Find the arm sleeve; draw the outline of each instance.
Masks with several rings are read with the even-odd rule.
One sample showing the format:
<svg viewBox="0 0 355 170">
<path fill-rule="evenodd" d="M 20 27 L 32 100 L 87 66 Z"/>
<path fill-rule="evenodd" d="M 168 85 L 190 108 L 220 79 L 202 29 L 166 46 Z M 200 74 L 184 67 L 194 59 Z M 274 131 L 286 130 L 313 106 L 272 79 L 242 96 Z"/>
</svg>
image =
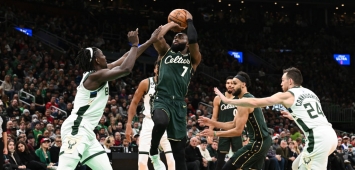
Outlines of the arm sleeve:
<svg viewBox="0 0 355 170">
<path fill-rule="evenodd" d="M 193 24 L 193 23 L 192 19 L 188 19 L 187 21 L 188 29 L 187 27 L 187 32 L 189 44 L 192 44 L 197 43 L 197 32 Z"/>
</svg>

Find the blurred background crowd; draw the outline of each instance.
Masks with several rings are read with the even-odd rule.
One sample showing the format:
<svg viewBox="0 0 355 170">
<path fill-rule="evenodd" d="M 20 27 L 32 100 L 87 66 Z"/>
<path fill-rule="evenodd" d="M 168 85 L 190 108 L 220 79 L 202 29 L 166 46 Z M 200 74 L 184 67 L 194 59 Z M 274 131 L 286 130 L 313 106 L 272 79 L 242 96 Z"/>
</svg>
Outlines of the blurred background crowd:
<svg viewBox="0 0 355 170">
<path fill-rule="evenodd" d="M 337 131 L 339 144 L 337 149 L 329 158 L 329 169 L 355 169 L 355 153 L 352 149 L 355 144 L 355 136 L 352 124 L 355 120 L 354 107 L 354 64 L 348 67 L 340 66 L 333 58 L 333 53 L 348 53 L 354 56 L 354 33 L 350 31 L 355 25 L 355 12 L 346 10 L 333 13 L 330 9 L 326 14 L 321 10 L 310 5 L 301 9 L 289 5 L 259 3 L 248 5 L 247 1 L 215 2 L 204 3 L 200 1 L 178 2 L 169 5 L 188 9 L 193 14 L 203 60 L 191 81 L 188 94 L 185 100 L 188 105 L 186 116 L 189 145 L 200 148 L 200 157 L 188 157 L 186 161 L 200 160 L 202 169 L 213 169 L 216 159 L 218 139 L 209 141 L 198 133 L 206 127 L 201 127 L 196 120 L 202 115 L 212 117 L 212 102 L 214 98 L 213 86 L 225 91 L 225 77 L 234 75 L 239 71 L 246 71 L 252 77 L 252 85 L 249 91 L 257 97 L 264 97 L 280 91 L 280 86 L 282 70 L 291 66 L 297 67 L 302 71 L 304 78 L 303 86 L 315 92 L 321 100 L 324 112 Z M 8 146 L 9 154 L 6 160 L 10 162 L 14 169 L 24 169 L 23 165 L 44 169 L 55 168 L 58 160 L 61 143 L 60 126 L 71 113 L 76 92 L 76 88 L 81 81 L 83 72 L 74 61 L 78 49 L 89 46 L 101 48 L 110 61 L 115 60 L 130 48 L 126 36 L 128 31 L 139 27 L 139 37 L 141 43 L 148 39 L 155 28 L 166 23 L 168 13 L 174 8 L 161 2 L 118 1 L 114 0 L 101 2 L 65 0 L 48 1 L 44 0 L 31 0 L 25 1 L 17 0 L 12 2 L 6 1 L 0 3 L 0 100 L 0 112 L 8 119 L 5 130 L 8 134 Z M 111 146 L 121 146 L 128 148 L 139 144 L 139 132 L 143 117 L 140 102 L 133 124 L 134 131 L 131 144 L 125 137 L 125 127 L 127 120 L 127 111 L 136 88 L 141 80 L 153 75 L 153 64 L 156 59 L 156 52 L 151 47 L 138 60 L 133 71 L 129 76 L 109 82 L 110 96 L 102 117 L 95 131 L 100 142 L 109 154 Z M 304 136 L 295 123 L 280 116 L 278 105 L 263 108 L 263 113 L 274 142 L 266 158 L 265 169 L 290 169 L 292 162 L 302 150 L 305 142 Z M 245 57 L 243 63 L 227 53 L 231 50 L 243 51 Z M 31 28 L 33 36 L 25 35 L 13 27 Z M 172 41 L 173 33 L 169 33 L 165 37 L 168 43 Z M 247 142 L 247 135 L 242 138 Z M 87 168 L 79 165 L 78 168 Z"/>
</svg>

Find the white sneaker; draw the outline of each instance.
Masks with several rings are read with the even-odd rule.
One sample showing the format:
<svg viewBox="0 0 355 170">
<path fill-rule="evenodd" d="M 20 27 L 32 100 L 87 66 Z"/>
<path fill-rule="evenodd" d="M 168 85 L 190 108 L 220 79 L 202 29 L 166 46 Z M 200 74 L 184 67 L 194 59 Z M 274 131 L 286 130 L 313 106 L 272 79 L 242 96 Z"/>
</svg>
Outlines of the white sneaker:
<svg viewBox="0 0 355 170">
<path fill-rule="evenodd" d="M 150 156 L 153 166 L 155 170 L 166 170 L 165 164 L 160 160 L 159 154 L 151 156 Z"/>
</svg>

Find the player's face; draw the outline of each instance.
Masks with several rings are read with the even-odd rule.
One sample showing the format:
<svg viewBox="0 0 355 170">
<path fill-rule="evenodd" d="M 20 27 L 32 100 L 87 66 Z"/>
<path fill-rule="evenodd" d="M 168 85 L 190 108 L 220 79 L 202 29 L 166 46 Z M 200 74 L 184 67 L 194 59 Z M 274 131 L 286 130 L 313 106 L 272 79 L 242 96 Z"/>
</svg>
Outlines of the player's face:
<svg viewBox="0 0 355 170">
<path fill-rule="evenodd" d="M 281 87 L 282 87 L 283 92 L 286 92 L 289 88 L 290 83 L 290 79 L 285 75 L 288 73 L 284 73 L 282 77 Z"/>
<path fill-rule="evenodd" d="M 96 59 L 96 63 L 101 67 L 99 68 L 106 69 L 107 67 L 107 63 L 106 58 L 105 54 L 104 56 L 101 50 L 97 50 Z"/>
<path fill-rule="evenodd" d="M 228 93 L 231 94 L 234 92 L 234 84 L 233 79 L 228 79 L 226 82 L 226 88 Z"/>
<path fill-rule="evenodd" d="M 179 33 L 177 34 L 176 34 L 172 43 L 171 48 L 172 50 L 176 52 L 181 51 L 183 51 L 187 46 L 187 36 L 185 34 Z"/>
<path fill-rule="evenodd" d="M 242 86 L 243 82 L 242 82 L 238 79 L 237 78 L 233 78 L 234 88 L 234 94 L 235 96 L 239 96 L 241 94 Z"/>
</svg>

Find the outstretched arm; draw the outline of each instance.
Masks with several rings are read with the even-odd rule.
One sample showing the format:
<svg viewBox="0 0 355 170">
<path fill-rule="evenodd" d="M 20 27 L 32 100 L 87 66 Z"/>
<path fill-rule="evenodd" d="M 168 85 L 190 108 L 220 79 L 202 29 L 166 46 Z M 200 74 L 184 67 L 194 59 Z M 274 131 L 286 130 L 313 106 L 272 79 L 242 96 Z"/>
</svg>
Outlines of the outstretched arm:
<svg viewBox="0 0 355 170">
<path fill-rule="evenodd" d="M 198 120 L 198 121 L 201 125 L 218 128 L 225 130 L 227 130 L 231 129 L 235 127 L 235 123 L 234 121 L 224 122 L 219 122 L 215 120 L 212 120 L 207 117 L 200 116 Z M 209 128 L 209 130 L 213 131 L 213 129 Z"/>
<path fill-rule="evenodd" d="M 162 30 L 162 26 L 159 26 L 152 34 L 150 39 L 148 40 L 143 44 L 139 46 L 137 52 L 136 59 L 151 45 L 155 42 L 158 41 L 158 36 L 161 30 Z M 117 66 L 120 66 L 123 62 L 128 56 L 129 52 L 126 52 L 122 57 L 115 61 L 107 65 L 109 70 Z M 133 44 L 132 45 L 133 47 Z"/>
<path fill-rule="evenodd" d="M 201 54 L 199 50 L 199 46 L 197 42 L 197 32 L 193 24 L 192 15 L 186 9 L 185 11 L 187 15 L 186 17 L 187 19 L 187 26 L 188 24 L 187 32 L 189 44 L 189 48 L 190 54 L 192 58 L 192 63 L 194 71 L 196 71 L 198 65 L 200 64 L 201 60 Z"/>
<path fill-rule="evenodd" d="M 264 107 L 273 105 L 277 104 L 281 104 L 285 105 L 285 103 L 284 102 L 290 98 L 293 97 L 292 94 L 287 92 L 285 93 L 280 92 L 273 95 L 269 97 L 263 98 L 244 98 L 236 100 L 227 98 L 216 88 L 215 87 L 215 92 L 221 99 L 224 103 L 230 104 L 238 106 L 254 108 L 259 107 Z"/>
</svg>

